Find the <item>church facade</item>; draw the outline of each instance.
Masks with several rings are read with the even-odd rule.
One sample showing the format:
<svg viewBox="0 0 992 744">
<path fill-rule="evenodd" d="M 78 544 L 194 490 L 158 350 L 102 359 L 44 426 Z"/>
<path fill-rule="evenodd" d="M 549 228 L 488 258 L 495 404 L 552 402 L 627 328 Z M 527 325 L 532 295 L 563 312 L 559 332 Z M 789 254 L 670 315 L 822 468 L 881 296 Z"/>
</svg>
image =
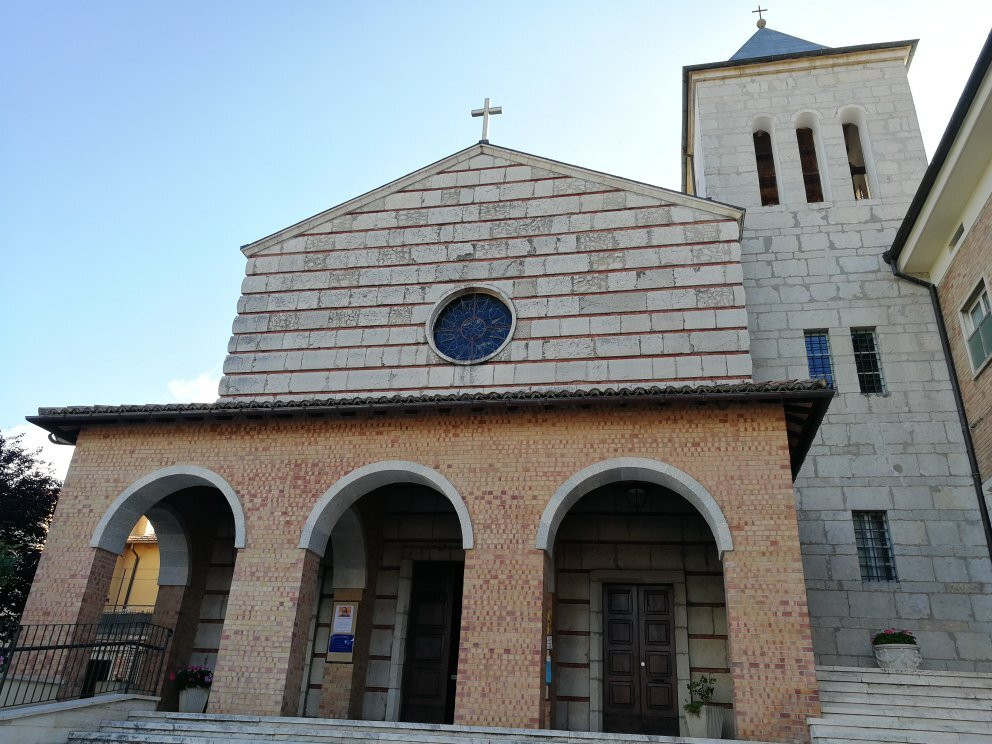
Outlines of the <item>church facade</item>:
<svg viewBox="0 0 992 744">
<path fill-rule="evenodd" d="M 777 741 L 808 741 L 807 717 L 819 714 L 816 664 L 870 665 L 870 632 L 901 624 L 919 633 L 929 668 L 989 670 L 988 623 L 971 604 L 992 578 L 934 319 L 915 290 L 883 271 L 882 257 L 926 163 L 905 75 L 912 43 L 830 50 L 764 28 L 729 62 L 686 69 L 686 182 L 681 193 L 482 143 L 243 248 L 248 267 L 217 403 L 44 409 L 32 421 L 77 446 L 23 623 L 95 622 L 103 609 L 115 561 L 137 519 L 148 517 L 160 544 L 159 590 L 152 622 L 175 630 L 169 666 L 200 662 L 215 670 L 208 711 L 684 735 L 688 682 L 712 677 L 727 736 Z"/>
</svg>

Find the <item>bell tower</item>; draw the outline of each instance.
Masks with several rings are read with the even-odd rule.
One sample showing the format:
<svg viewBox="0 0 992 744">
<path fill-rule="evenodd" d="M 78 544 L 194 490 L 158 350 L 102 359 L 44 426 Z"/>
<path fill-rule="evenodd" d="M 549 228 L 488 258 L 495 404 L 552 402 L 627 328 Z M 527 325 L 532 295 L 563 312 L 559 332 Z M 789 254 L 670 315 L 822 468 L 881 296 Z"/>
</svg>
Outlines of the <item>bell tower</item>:
<svg viewBox="0 0 992 744">
<path fill-rule="evenodd" d="M 775 31 L 761 19 L 753 36 L 727 61 L 684 67 L 683 189 L 691 194 L 746 208 L 741 246 L 754 381 L 820 377 L 837 392 L 795 485 L 814 646 L 818 664 L 871 665 L 870 633 L 890 624 L 913 629 L 947 656 L 930 667 L 966 668 L 970 660 L 958 654 L 959 631 L 968 635 L 984 628 L 954 596 L 956 582 L 979 581 L 960 556 L 983 550 L 978 511 L 935 317 L 925 288 L 896 279 L 883 261 L 928 164 L 907 76 L 917 42 L 902 41 L 833 48 Z"/>
</svg>

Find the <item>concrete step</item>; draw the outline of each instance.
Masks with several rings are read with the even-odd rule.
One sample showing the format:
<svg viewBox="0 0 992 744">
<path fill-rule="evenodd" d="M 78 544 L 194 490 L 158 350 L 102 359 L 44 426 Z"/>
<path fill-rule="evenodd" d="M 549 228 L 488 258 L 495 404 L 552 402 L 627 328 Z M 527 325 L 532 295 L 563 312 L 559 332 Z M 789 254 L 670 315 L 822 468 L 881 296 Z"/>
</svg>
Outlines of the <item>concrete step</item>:
<svg viewBox="0 0 992 744">
<path fill-rule="evenodd" d="M 936 670 L 894 671 L 865 667 L 847 667 L 823 666 L 817 667 L 816 674 L 821 683 L 835 680 L 840 681 L 864 680 L 879 681 L 884 679 L 897 680 L 901 683 L 911 683 L 915 681 L 921 684 L 958 684 L 975 687 L 992 687 L 992 673 L 984 672 L 967 672 Z"/>
<path fill-rule="evenodd" d="M 715 744 L 718 740 L 660 736 L 617 735 L 592 732 L 575 732 L 459 726 L 302 718 L 182 714 L 175 713 L 143 712 L 124 721 L 107 721 L 98 732 L 74 732 L 69 740 L 78 744 L 106 744 L 127 742 L 134 744 L 257 744 L 264 742 L 293 742 L 321 744 L 350 744 L 371 739 L 387 744 L 626 744 L 674 744 L 680 742 L 699 744 Z"/>
<path fill-rule="evenodd" d="M 887 714 L 902 718 L 917 719 L 945 719 L 967 721 L 989 722 L 992 727 L 992 709 L 988 710 L 976 709 L 970 706 L 958 708 L 893 704 L 884 706 L 861 703 L 837 702 L 821 701 L 821 707 L 823 718 L 830 718 L 834 715 L 854 716 L 859 715 L 880 715 L 880 710 L 884 710 Z"/>
<path fill-rule="evenodd" d="M 960 698 L 972 700 L 979 700 L 992 701 L 992 690 L 967 687 L 933 686 L 893 684 L 854 682 L 835 682 L 828 685 L 820 685 L 821 694 L 848 693 L 857 693 L 871 695 L 897 695 L 909 698 L 923 698 L 927 699 L 938 698 Z"/>
<path fill-rule="evenodd" d="M 897 705 L 919 705 L 923 707 L 932 707 L 962 709 L 992 710 L 992 703 L 980 699 L 958 698 L 949 697 L 939 698 L 939 702 L 934 702 L 934 698 L 926 696 L 908 696 L 901 694 L 872 694 L 853 692 L 827 692 L 821 691 L 820 696 L 821 702 L 852 703 L 889 707 Z"/>
<path fill-rule="evenodd" d="M 873 742 L 877 744 L 989 744 L 991 733 L 987 731 L 977 733 L 967 732 L 943 732 L 921 729 L 863 726 L 832 723 L 822 719 L 810 719 L 810 731 L 814 744 L 851 744 L 855 742 Z"/>
<path fill-rule="evenodd" d="M 871 715 L 831 715 L 809 720 L 810 725 L 824 724 L 838 726 L 847 726 L 870 729 L 922 730 L 932 732 L 970 733 L 992 736 L 992 725 L 987 721 L 980 721 L 910 717 L 904 717 L 894 714 L 876 712 Z"/>
</svg>

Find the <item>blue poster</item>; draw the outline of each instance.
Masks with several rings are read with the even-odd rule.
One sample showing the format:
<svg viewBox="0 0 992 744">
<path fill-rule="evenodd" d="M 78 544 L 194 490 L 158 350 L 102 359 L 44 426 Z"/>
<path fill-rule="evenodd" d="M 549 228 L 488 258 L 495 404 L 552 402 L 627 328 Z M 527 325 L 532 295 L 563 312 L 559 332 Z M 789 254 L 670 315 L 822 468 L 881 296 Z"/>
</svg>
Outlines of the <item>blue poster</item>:
<svg viewBox="0 0 992 744">
<path fill-rule="evenodd" d="M 331 636 L 328 648 L 328 653 L 353 653 L 354 635 L 335 634 Z"/>
</svg>

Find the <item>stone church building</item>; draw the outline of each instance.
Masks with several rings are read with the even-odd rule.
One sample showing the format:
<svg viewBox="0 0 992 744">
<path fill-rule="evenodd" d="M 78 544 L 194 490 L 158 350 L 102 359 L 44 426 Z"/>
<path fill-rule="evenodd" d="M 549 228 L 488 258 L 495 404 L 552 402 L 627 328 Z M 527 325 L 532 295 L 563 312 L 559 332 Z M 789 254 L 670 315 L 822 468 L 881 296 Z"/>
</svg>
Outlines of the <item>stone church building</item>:
<svg viewBox="0 0 992 744">
<path fill-rule="evenodd" d="M 103 609 L 116 559 L 142 515 L 153 524 L 162 553 L 153 623 L 174 629 L 169 666 L 203 662 L 215 671 L 207 712 L 670 734 L 685 733 L 686 682 L 712 675 L 728 735 L 771 741 L 808 741 L 807 718 L 820 712 L 816 666 L 872 666 L 870 634 L 895 625 L 918 633 L 927 669 L 992 671 L 991 621 L 979 601 L 992 583 L 992 569 L 944 355 L 925 289 L 895 279 L 883 259 L 927 164 L 907 77 L 915 41 L 829 49 L 762 27 L 729 61 L 684 68 L 683 190 L 664 189 L 482 142 L 245 247 L 246 272 L 217 403 L 46 408 L 29 419 L 76 448 L 23 623 L 95 623 Z M 166 684 L 162 706 L 176 704 Z"/>
</svg>

